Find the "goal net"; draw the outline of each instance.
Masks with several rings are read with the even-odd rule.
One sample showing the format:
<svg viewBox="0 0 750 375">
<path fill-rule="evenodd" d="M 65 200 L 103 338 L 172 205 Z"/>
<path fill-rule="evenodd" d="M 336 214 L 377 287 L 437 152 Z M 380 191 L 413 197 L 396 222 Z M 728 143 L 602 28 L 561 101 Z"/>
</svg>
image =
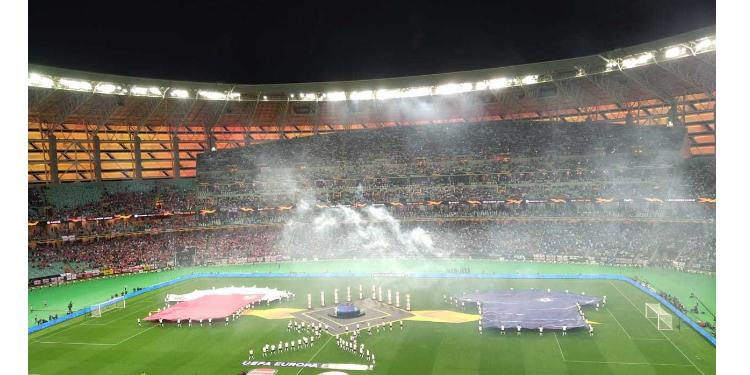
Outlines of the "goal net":
<svg viewBox="0 0 750 375">
<path fill-rule="evenodd" d="M 102 316 L 103 313 L 116 309 L 124 309 L 126 305 L 126 301 L 123 296 L 113 299 L 106 302 L 91 306 L 91 317 L 97 318 Z"/>
<path fill-rule="evenodd" d="M 673 330 L 672 319 L 672 315 L 668 312 L 658 303 L 645 303 L 645 317 L 650 320 L 656 320 L 656 325 L 658 330 Z"/>
</svg>

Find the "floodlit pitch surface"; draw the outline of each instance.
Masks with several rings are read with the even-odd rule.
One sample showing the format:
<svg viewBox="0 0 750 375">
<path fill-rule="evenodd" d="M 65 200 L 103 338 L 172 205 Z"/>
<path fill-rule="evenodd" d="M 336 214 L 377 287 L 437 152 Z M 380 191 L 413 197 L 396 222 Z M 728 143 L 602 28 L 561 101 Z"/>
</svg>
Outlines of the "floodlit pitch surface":
<svg viewBox="0 0 750 375">
<path fill-rule="evenodd" d="M 617 281 L 577 280 L 469 280 L 357 279 L 332 278 L 322 279 L 192 279 L 191 280 L 128 300 L 127 309 L 108 312 L 101 318 L 81 318 L 29 336 L 29 374 L 36 374 L 236 374 L 256 367 L 241 365 L 247 358 L 249 349 L 255 349 L 255 360 L 263 360 L 260 354 L 262 345 L 299 338 L 298 334 L 286 332 L 288 320 L 245 315 L 225 327 L 222 322 L 211 327 L 160 327 L 149 322 L 138 327 L 136 321 L 162 305 L 166 293 L 182 293 L 214 287 L 246 285 L 267 286 L 290 290 L 298 295 L 294 301 L 259 308 L 307 308 L 307 293 L 312 293 L 314 305 L 319 306 L 320 291 L 325 290 L 331 304 L 333 289 L 351 287 L 353 299 L 358 297 L 358 285 L 362 283 L 366 298 L 373 282 L 402 293 L 411 293 L 412 310 L 445 310 L 451 308 L 443 303 L 443 294 L 466 291 L 514 288 L 547 288 L 607 296 L 606 309 L 585 311 L 587 318 L 595 324 L 594 337 L 583 330 L 570 332 L 564 337 L 560 333 L 524 331 L 520 337 L 511 331 L 502 337 L 497 330 L 487 329 L 479 336 L 476 322 L 452 323 L 406 320 L 402 332 L 395 323 L 393 330 L 362 337 L 361 341 L 377 355 L 374 371 L 346 371 L 350 373 L 409 374 L 715 374 L 715 348 L 685 324 L 673 331 L 657 331 L 653 323 L 644 317 L 644 303 L 655 301 L 629 284 Z M 364 360 L 339 350 L 332 337 L 324 334 L 314 347 L 275 355 L 269 361 L 365 364 Z M 278 368 L 278 374 L 319 374 L 325 370 L 318 369 Z"/>
</svg>

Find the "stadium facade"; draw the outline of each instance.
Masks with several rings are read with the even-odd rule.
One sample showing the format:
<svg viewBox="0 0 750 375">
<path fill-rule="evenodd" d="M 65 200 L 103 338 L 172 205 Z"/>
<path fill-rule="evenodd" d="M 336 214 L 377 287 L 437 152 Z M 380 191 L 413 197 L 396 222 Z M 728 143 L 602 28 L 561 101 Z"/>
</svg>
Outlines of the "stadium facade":
<svg viewBox="0 0 750 375">
<path fill-rule="evenodd" d="M 358 81 L 262 85 L 222 84 L 158 80 L 82 72 L 35 65 L 29 66 L 28 183 L 35 184 L 87 181 L 159 179 L 196 176 L 197 155 L 208 150 L 233 148 L 273 140 L 298 138 L 317 134 L 408 125 L 474 123 L 511 120 L 580 123 L 605 123 L 651 126 L 683 126 L 687 129 L 683 152 L 688 156 L 714 155 L 715 151 L 716 58 L 715 26 L 669 38 L 591 56 L 525 65 L 442 74 Z"/>
</svg>

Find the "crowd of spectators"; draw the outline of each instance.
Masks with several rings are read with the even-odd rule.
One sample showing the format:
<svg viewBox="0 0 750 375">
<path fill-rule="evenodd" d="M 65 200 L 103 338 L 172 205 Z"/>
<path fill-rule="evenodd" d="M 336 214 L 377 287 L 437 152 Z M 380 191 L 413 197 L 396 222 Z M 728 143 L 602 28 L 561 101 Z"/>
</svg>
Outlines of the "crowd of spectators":
<svg viewBox="0 0 750 375">
<path fill-rule="evenodd" d="M 664 223 L 577 221 L 573 220 L 535 221 L 516 220 L 502 223 L 492 222 L 460 221 L 401 222 L 400 233 L 393 233 L 387 225 L 374 223 L 366 228 L 376 235 L 361 237 L 362 229 L 343 224 L 325 231 L 316 230 L 310 222 L 295 225 L 257 226 L 233 229 L 167 233 L 89 242 L 80 242 L 58 246 L 43 246 L 29 250 L 29 266 L 41 268 L 52 262 L 77 263 L 81 269 L 104 267 L 120 268 L 142 264 L 172 265 L 177 248 L 195 248 L 195 264 L 221 264 L 250 263 L 287 257 L 299 259 L 354 258 L 401 256 L 499 259 L 513 261 L 523 261 L 589 263 L 630 266 L 650 266 L 711 272 L 715 270 L 715 245 L 714 226 L 702 223 Z M 413 246 L 401 238 L 408 238 L 411 242 L 417 235 L 430 239 Z"/>
<path fill-rule="evenodd" d="M 192 188 L 188 189 L 174 187 L 167 184 L 155 184 L 149 189 L 126 190 L 112 189 L 113 191 L 106 189 L 112 185 L 119 185 L 115 183 L 100 183 L 102 188 L 94 198 L 74 200 L 61 199 L 52 194 L 47 195 L 44 187 L 33 186 L 29 187 L 29 220 L 55 220 L 85 217 L 89 218 L 106 216 L 138 214 L 158 214 L 176 211 L 189 211 L 197 209 Z M 65 186 L 56 188 L 63 191 Z"/>
<path fill-rule="evenodd" d="M 29 267 L 43 270 L 53 263 L 65 263 L 69 272 L 82 272 L 88 269 L 110 268 L 117 269 L 147 264 L 161 267 L 173 264 L 176 249 L 188 247 L 196 248 L 196 263 L 200 264 L 253 262 L 265 257 L 281 255 L 274 247 L 277 232 L 246 230 L 195 231 L 123 237 L 106 240 L 83 242 L 79 241 L 57 245 L 43 245 L 29 250 L 28 257 Z"/>
<path fill-rule="evenodd" d="M 713 159 L 685 160 L 679 155 L 684 130 L 660 127 L 631 127 L 601 124 L 540 124 L 499 122 L 494 124 L 402 127 L 356 132 L 331 134 L 277 142 L 199 155 L 197 179 L 186 188 L 167 184 L 154 184 L 148 189 L 104 189 L 93 198 L 62 204 L 45 195 L 45 188 L 29 188 L 29 219 L 43 222 L 84 217 L 105 217 L 117 215 L 159 215 L 177 212 L 192 212 L 196 217 L 203 209 L 230 216 L 245 208 L 256 212 L 264 208 L 295 205 L 301 199 L 331 205 L 339 204 L 440 201 L 499 200 L 511 199 L 532 200 L 563 199 L 567 201 L 600 198 L 638 202 L 648 198 L 665 200 L 715 196 L 715 170 Z M 94 226 L 55 227 L 52 234 L 32 227 L 33 238 L 53 238 L 57 235 L 85 235 L 127 230 L 126 225 L 106 223 Z M 688 209 L 679 209 L 676 215 L 700 216 L 711 215 L 712 210 L 692 209 L 697 206 L 682 202 Z M 181 224 L 171 217 L 159 226 L 193 226 L 201 222 L 200 218 L 187 219 Z M 655 210 L 628 204 L 632 216 Z M 453 206 L 448 212 L 474 212 L 477 207 Z M 152 223 L 142 220 L 137 225 L 138 231 Z M 565 215 L 591 210 L 566 209 Z M 265 214 L 252 220 L 260 222 L 268 220 Z"/>
<path fill-rule="evenodd" d="M 538 221 L 516 220 L 501 223 L 462 221 L 400 223 L 406 237 L 414 236 L 409 230 L 419 228 L 429 236 L 433 245 L 418 247 L 411 252 L 400 242 L 368 241 L 367 237 L 357 236 L 350 241 L 351 233 L 363 230 L 349 228 L 345 225 L 321 233 L 302 225 L 284 246 L 294 258 L 335 258 L 403 255 L 425 257 L 479 258 L 525 261 L 591 263 L 630 266 L 650 266 L 690 270 L 715 271 L 715 234 L 713 225 L 689 223 L 665 223 L 578 221 L 574 220 Z M 384 227 L 391 238 L 397 238 Z"/>
<path fill-rule="evenodd" d="M 66 187 L 29 187 L 29 241 L 49 241 L 29 250 L 29 265 L 43 269 L 54 263 L 67 263 L 74 267 L 125 267 L 143 263 L 165 264 L 173 260 L 175 248 L 196 247 L 196 262 L 203 264 L 248 262 L 267 257 L 288 256 L 296 258 L 355 257 L 377 255 L 411 255 L 660 266 L 712 271 L 715 267 L 714 205 L 696 200 L 700 197 L 715 199 L 715 159 L 683 159 L 681 153 L 684 128 L 618 126 L 606 124 L 543 124 L 523 122 L 499 122 L 478 124 L 414 126 L 329 134 L 199 154 L 197 178 L 178 183 L 136 183 L 116 185 L 92 185 L 91 194 L 58 194 Z M 284 224 L 297 219 L 297 207 L 309 204 L 313 213 L 321 213 L 327 206 L 360 204 L 384 206 L 394 218 L 417 223 L 439 245 L 422 254 L 405 254 L 402 242 L 370 247 L 303 229 L 281 230 Z M 265 229 L 226 230 L 214 228 L 238 224 L 272 224 Z M 626 222 L 644 218 L 668 221 L 655 223 Z M 69 222 L 70 218 L 113 218 Z M 133 231 L 139 235 L 105 239 Z M 337 238 L 346 238 L 346 226 L 342 226 Z M 94 237 L 98 240 L 81 242 L 80 237 Z M 502 219 L 502 225 L 482 219 Z"/>
</svg>

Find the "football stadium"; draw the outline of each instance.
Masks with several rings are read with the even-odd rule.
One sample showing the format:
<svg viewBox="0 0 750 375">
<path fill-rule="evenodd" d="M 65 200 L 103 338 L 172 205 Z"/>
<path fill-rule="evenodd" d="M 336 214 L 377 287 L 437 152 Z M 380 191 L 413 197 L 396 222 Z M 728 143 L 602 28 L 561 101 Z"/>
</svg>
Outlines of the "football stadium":
<svg viewBox="0 0 750 375">
<path fill-rule="evenodd" d="M 30 64 L 28 83 L 28 374 L 675 374 L 716 374 L 716 190 L 715 185 L 716 29 L 708 27 L 641 44 L 574 58 L 492 68 L 393 78 L 284 84 L 229 84 L 109 74 Z"/>
</svg>

